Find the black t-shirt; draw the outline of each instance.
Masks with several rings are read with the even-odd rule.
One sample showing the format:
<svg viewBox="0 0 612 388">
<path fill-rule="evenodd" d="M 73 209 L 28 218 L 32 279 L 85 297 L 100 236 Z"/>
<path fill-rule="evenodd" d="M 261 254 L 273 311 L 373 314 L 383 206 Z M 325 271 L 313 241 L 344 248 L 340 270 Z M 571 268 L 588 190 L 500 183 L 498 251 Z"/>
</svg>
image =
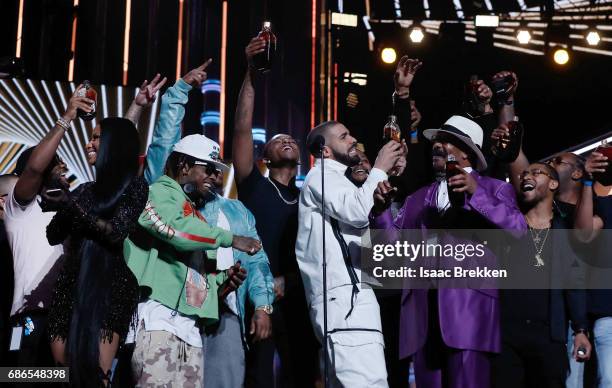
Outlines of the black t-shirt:
<svg viewBox="0 0 612 388">
<path fill-rule="evenodd" d="M 595 213 L 602 219 L 604 224 L 602 233 L 590 244 L 596 244 L 597 257 L 595 265 L 598 267 L 608 268 L 612 268 L 612 256 L 608 242 L 609 238 L 609 233 L 606 229 L 612 229 L 612 196 L 608 196 L 604 197 L 594 196 L 594 203 Z M 588 291 L 588 312 L 595 318 L 612 316 L 612 289 L 601 290 L 596 289 Z M 606 279 L 592 279 L 598 275 L 596 270 L 590 273 L 591 280 L 599 284 L 606 281 Z"/>
<path fill-rule="evenodd" d="M 521 243 L 514 245 L 511 254 L 511 266 L 518 270 L 517 265 L 521 267 L 520 272 L 526 284 L 541 284 L 543 289 L 509 289 L 500 291 L 502 323 L 524 323 L 528 321 L 549 324 L 550 318 L 550 292 L 547 288 L 550 281 L 550 270 L 552 263 L 552 237 L 553 229 L 550 229 L 541 254 L 544 266 L 536 267 L 536 252 L 530 232 Z M 544 238 L 544 231 L 540 237 Z"/>
<path fill-rule="evenodd" d="M 564 223 L 566 229 L 574 229 L 574 222 L 575 218 L 574 216 L 576 205 L 561 201 L 555 200 L 555 212 L 560 216 Z"/>
<path fill-rule="evenodd" d="M 238 198 L 254 215 L 256 222 L 256 227 L 264 249 L 269 259 L 271 271 L 274 277 L 297 271 L 297 263 L 295 255 L 295 244 L 297 235 L 298 219 L 298 205 L 299 191 L 293 180 L 288 187 L 270 178 L 264 177 L 255 165 L 250 175 L 238 184 Z"/>
</svg>

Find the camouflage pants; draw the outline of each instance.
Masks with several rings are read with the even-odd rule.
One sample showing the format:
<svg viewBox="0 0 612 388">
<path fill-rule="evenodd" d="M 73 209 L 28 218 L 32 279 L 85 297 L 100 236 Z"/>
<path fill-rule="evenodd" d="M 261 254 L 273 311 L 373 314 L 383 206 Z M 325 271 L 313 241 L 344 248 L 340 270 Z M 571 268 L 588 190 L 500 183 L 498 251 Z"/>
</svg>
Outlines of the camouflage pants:
<svg viewBox="0 0 612 388">
<path fill-rule="evenodd" d="M 142 327 L 137 334 L 135 349 L 131 360 L 136 387 L 162 387 L 173 388 L 178 387 L 191 388 L 202 387 L 203 375 L 203 355 L 202 348 L 192 347 L 171 333 L 164 331 L 145 331 Z"/>
</svg>

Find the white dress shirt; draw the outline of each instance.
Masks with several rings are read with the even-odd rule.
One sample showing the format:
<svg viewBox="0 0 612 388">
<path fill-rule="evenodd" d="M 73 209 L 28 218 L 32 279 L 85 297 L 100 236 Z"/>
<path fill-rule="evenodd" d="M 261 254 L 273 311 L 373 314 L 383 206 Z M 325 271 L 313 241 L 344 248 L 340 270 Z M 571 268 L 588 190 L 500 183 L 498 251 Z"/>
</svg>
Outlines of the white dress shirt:
<svg viewBox="0 0 612 388">
<path fill-rule="evenodd" d="M 344 175 L 348 167 L 334 160 L 325 159 L 325 200 L 326 218 L 325 222 L 327 267 L 327 289 L 331 290 L 337 287 L 351 285 L 351 281 L 338 240 L 335 238 L 329 218 L 332 217 L 338 220 L 340 231 L 349 249 L 352 263 L 358 278 L 361 279 L 360 260 L 363 233 L 368 232 L 369 222 L 368 217 L 374 203 L 373 195 L 378 183 L 387 179 L 387 174 L 379 169 L 373 168 L 364 184 L 359 189 Z M 299 222 L 296 246 L 296 256 L 304 283 L 307 300 L 311 303 L 323 293 L 322 270 L 323 257 L 322 252 L 322 228 L 321 163 L 318 159 L 305 179 L 299 199 Z"/>
</svg>

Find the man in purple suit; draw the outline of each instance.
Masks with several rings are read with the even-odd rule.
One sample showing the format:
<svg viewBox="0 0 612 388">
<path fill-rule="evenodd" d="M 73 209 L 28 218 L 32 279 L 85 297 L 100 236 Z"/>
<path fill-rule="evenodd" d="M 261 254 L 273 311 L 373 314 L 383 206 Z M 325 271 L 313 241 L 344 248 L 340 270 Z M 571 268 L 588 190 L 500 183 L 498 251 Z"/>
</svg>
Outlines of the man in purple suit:
<svg viewBox="0 0 612 388">
<path fill-rule="evenodd" d="M 481 175 L 477 172 L 486 170 L 487 165 L 482 150 L 483 132 L 480 126 L 471 120 L 460 116 L 452 116 L 441 128 L 425 130 L 423 135 L 433 142 L 432 161 L 437 181 L 422 188 L 407 198 L 397 217 L 393 220 L 389 208 L 395 191 L 387 181 L 379 183 L 374 195 L 375 203 L 370 216 L 370 228 L 375 229 L 384 229 L 390 232 L 400 229 L 419 229 L 425 231 L 429 229 L 456 228 L 525 230 L 527 226 L 523 216 L 517 206 L 513 187 L 508 183 Z M 402 297 L 400 331 L 400 358 L 413 356 L 417 386 L 430 388 L 457 387 L 483 388 L 491 386 L 490 373 L 491 356 L 501 349 L 498 291 L 490 289 L 445 289 L 405 289 Z M 449 178 L 447 184 L 445 172 L 447 160 L 452 160 L 451 154 L 458 163 L 460 173 Z M 452 199 L 462 192 L 463 198 L 459 205 Z"/>
</svg>

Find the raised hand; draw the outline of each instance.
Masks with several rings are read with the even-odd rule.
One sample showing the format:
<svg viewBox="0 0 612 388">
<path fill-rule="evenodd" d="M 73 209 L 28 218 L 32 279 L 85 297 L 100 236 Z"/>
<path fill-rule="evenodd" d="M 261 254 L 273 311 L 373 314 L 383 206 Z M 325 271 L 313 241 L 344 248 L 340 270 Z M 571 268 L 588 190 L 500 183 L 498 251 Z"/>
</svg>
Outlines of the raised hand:
<svg viewBox="0 0 612 388">
<path fill-rule="evenodd" d="M 502 78 L 505 78 L 506 76 L 510 76 L 514 79 L 513 85 L 508 91 L 507 95 L 510 100 L 514 95 L 515 94 L 518 87 L 518 81 L 519 81 L 517 76 L 514 72 L 508 71 L 501 71 L 497 73 L 491 78 L 494 80 Z"/>
<path fill-rule="evenodd" d="M 373 167 L 381 170 L 388 173 L 394 168 L 399 158 L 405 155 L 404 144 L 391 140 L 381 148 L 379 152 Z"/>
<path fill-rule="evenodd" d="M 490 103 L 492 96 L 492 92 L 488 85 L 487 86 L 483 80 L 478 80 L 474 82 L 477 87 L 477 94 L 478 98 L 482 103 L 486 105 Z"/>
<path fill-rule="evenodd" d="M 400 60 L 396 69 L 394 76 L 395 89 L 399 94 L 403 94 L 407 93 L 416 73 L 422 66 L 422 62 L 418 59 L 410 59 L 408 56 L 404 55 Z"/>
<path fill-rule="evenodd" d="M 164 86 L 168 79 L 165 76 L 162 80 L 159 72 L 153 79 L 150 83 L 146 80 L 141 84 L 139 91 L 137 95 L 134 100 L 137 105 L 144 108 L 152 105 L 155 101 L 156 97 L 156 93 Z"/>
<path fill-rule="evenodd" d="M 248 63 L 251 68 L 254 66 L 252 61 L 254 56 L 264 51 L 265 49 L 265 40 L 259 37 L 253 37 L 245 49 L 245 54 L 247 58 Z"/>
<path fill-rule="evenodd" d="M 378 215 L 385 211 L 390 206 L 394 199 L 397 192 L 397 189 L 391 185 L 388 181 L 383 181 L 378 183 L 377 187 L 374 192 L 374 203 L 373 212 Z"/>
<path fill-rule="evenodd" d="M 465 171 L 464 169 L 460 168 L 461 173 L 451 177 L 448 181 L 449 186 L 452 187 L 452 192 L 466 192 L 473 196 L 478 186 L 477 182 L 472 175 Z"/>
<path fill-rule="evenodd" d="M 194 69 L 188 72 L 183 78 L 184 81 L 194 87 L 199 87 L 207 78 L 206 68 L 209 66 L 212 61 L 212 57 L 205 62 L 205 63 Z"/>
<path fill-rule="evenodd" d="M 77 110 L 80 109 L 86 112 L 92 112 L 92 105 L 96 102 L 86 97 L 82 97 L 78 96 L 79 91 L 83 86 L 81 83 L 75 90 L 72 96 L 69 101 L 65 112 L 63 118 L 69 121 L 74 120 L 77 116 Z"/>
<path fill-rule="evenodd" d="M 585 170 L 588 176 L 592 179 L 594 173 L 602 173 L 606 172 L 606 169 L 609 163 L 607 157 L 601 153 L 597 152 L 598 151 L 593 151 L 588 157 L 585 163 Z"/>
<path fill-rule="evenodd" d="M 502 143 L 507 145 L 509 143 L 510 139 L 510 132 L 508 126 L 505 124 L 500 124 L 500 126 L 493 131 L 491 135 L 491 139 L 493 144 L 496 144 L 500 139 Z"/>
</svg>

